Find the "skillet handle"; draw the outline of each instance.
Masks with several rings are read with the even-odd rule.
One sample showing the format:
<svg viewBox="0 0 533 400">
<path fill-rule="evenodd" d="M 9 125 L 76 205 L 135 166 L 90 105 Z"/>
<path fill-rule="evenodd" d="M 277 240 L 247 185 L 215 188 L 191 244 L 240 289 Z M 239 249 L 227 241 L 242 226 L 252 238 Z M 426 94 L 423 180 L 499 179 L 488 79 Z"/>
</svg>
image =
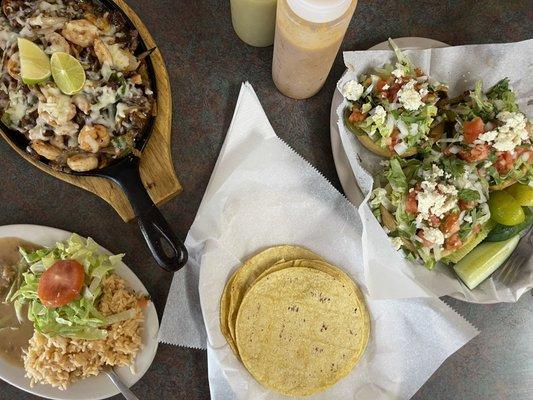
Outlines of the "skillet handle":
<svg viewBox="0 0 533 400">
<path fill-rule="evenodd" d="M 187 261 L 188 255 L 187 250 L 183 243 L 177 238 L 172 229 L 162 214 L 152 200 L 142 182 L 139 171 L 139 165 L 140 159 L 136 156 L 131 154 L 117 164 L 107 167 L 104 176 L 112 180 L 116 183 L 123 189 L 131 204 L 138 221 L 139 227 L 150 250 L 154 258 L 160 267 L 170 272 L 175 272 L 182 268 Z"/>
<path fill-rule="evenodd" d="M 167 221 L 156 206 L 152 205 L 151 209 L 145 210 L 137 216 L 138 222 L 140 229 L 149 248 L 158 265 L 169 272 L 173 272 L 177 271 L 183 267 L 187 261 L 188 255 L 187 250 L 182 242 L 176 237 Z"/>
</svg>

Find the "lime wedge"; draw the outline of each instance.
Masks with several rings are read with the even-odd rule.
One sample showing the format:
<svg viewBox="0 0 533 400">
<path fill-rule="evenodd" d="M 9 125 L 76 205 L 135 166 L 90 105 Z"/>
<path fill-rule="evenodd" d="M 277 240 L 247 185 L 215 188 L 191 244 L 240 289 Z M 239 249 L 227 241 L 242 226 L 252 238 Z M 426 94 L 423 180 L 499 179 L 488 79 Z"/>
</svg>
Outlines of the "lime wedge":
<svg viewBox="0 0 533 400">
<path fill-rule="evenodd" d="M 481 244 L 475 248 L 454 266 L 454 270 L 464 283 L 472 290 L 494 272 L 511 254 L 518 244 L 521 236 L 517 235 L 505 241 L 495 242 L 486 242 Z"/>
<path fill-rule="evenodd" d="M 51 69 L 53 78 L 59 89 L 65 94 L 72 95 L 78 92 L 83 88 L 86 79 L 85 72 L 80 62 L 75 58 L 69 54 L 61 52 L 55 52 L 51 58 Z"/>
<path fill-rule="evenodd" d="M 41 83 L 49 78 L 51 74 L 50 61 L 48 57 L 41 48 L 32 42 L 24 38 L 18 38 L 18 45 L 21 69 L 21 76 L 24 83 L 30 85 Z"/>
<path fill-rule="evenodd" d="M 491 214 L 491 218 L 495 221 L 501 224 L 511 226 L 517 225 L 525 221 L 525 215 L 523 210 L 519 203 L 515 199 L 515 198 L 505 191 L 496 191 L 491 193 L 488 202 Z"/>
<path fill-rule="evenodd" d="M 533 206 L 533 187 L 523 184 L 517 183 L 504 190 L 508 193 L 522 206 Z"/>
</svg>

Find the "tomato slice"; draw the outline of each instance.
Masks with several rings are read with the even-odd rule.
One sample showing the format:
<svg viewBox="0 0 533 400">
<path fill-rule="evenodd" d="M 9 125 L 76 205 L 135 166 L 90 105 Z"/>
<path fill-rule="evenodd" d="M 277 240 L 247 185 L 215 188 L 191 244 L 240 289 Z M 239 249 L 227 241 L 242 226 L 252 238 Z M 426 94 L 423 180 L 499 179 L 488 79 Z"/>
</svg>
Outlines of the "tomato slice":
<svg viewBox="0 0 533 400">
<path fill-rule="evenodd" d="M 480 117 L 476 117 L 470 121 L 464 122 L 463 126 L 463 130 L 464 138 L 465 143 L 472 144 L 480 135 L 484 133 L 484 122 Z"/>
<path fill-rule="evenodd" d="M 38 297 L 45 306 L 49 308 L 54 308 L 62 306 L 77 298 L 81 291 L 84 283 L 85 274 L 83 266 L 78 262 L 74 260 L 60 260 L 55 263 L 42 274 L 38 286 Z"/>
</svg>

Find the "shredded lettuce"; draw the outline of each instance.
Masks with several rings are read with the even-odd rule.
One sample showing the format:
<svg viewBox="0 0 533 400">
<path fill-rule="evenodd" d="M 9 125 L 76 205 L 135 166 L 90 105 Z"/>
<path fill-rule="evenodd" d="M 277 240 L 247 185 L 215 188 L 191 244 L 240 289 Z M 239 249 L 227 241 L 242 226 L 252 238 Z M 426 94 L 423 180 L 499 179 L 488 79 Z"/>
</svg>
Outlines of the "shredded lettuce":
<svg viewBox="0 0 533 400">
<path fill-rule="evenodd" d="M 441 161 L 446 171 L 452 175 L 452 177 L 457 178 L 463 176 L 465 169 L 465 163 L 461 160 L 455 157 L 443 157 Z"/>
<path fill-rule="evenodd" d="M 493 102 L 498 112 L 504 111 L 513 112 L 519 111 L 516 99 L 516 95 L 512 90 L 509 85 L 509 78 L 504 78 L 494 85 L 487 93 L 487 98 L 493 101 Z"/>
<path fill-rule="evenodd" d="M 403 193 L 407 191 L 408 184 L 407 179 L 405 175 L 399 160 L 398 158 L 394 158 L 390 160 L 390 167 L 385 173 L 386 178 L 394 191 Z"/>
<path fill-rule="evenodd" d="M 405 69 L 404 71 L 406 75 L 410 75 L 412 74 L 414 70 L 414 66 L 411 61 L 401 50 L 391 38 L 388 39 L 389 44 L 395 53 L 396 56 L 398 60 L 402 65 Z"/>
<path fill-rule="evenodd" d="M 468 201 L 475 201 L 480 200 L 480 195 L 478 191 L 471 189 L 460 189 L 458 193 L 458 197 L 463 200 Z"/>
<path fill-rule="evenodd" d="M 471 235 L 474 225 L 485 225 L 490 220 L 490 210 L 486 202 L 488 197 L 488 181 L 478 174 L 476 169 L 463 161 L 452 156 L 444 158 L 439 151 L 429 151 L 422 160 L 415 158 L 407 159 L 394 157 L 382 164 L 386 168 L 377 176 L 377 187 L 373 190 L 370 200 L 370 205 L 376 218 L 382 218 L 380 204 L 391 212 L 396 222 L 396 229 L 388 234 L 402 239 L 401 247 L 405 254 L 412 259 L 421 259 L 427 269 L 432 269 L 443 256 L 444 246 L 438 245 L 427 247 L 423 244 L 418 236 L 421 230 L 429 224 L 421 219 L 419 213 L 407 212 L 406 208 L 412 204 L 409 200 L 409 194 L 411 189 L 418 191 L 423 181 L 427 181 L 454 186 L 457 191 L 458 200 L 475 201 L 475 206 L 468 210 L 461 210 L 459 204 L 455 204 L 452 211 L 461 215 L 459 236 L 464 239 Z"/>
<path fill-rule="evenodd" d="M 483 91 L 483 85 L 481 80 L 475 83 L 474 89 L 469 92 L 468 98 L 464 101 L 457 104 L 452 107 L 452 111 L 461 116 L 463 120 L 470 120 L 478 116 L 485 121 L 489 121 L 494 120 L 497 114 L 502 111 L 515 112 L 519 111 L 518 105 L 516 101 L 516 96 L 510 87 L 508 78 L 504 78 L 498 82 L 485 93 Z"/>
<path fill-rule="evenodd" d="M 102 252 L 97 243 L 90 238 L 86 239 L 74 234 L 67 240 L 56 243 L 54 247 L 42 249 L 31 252 L 21 249 L 22 258 L 29 264 L 29 269 L 22 274 L 23 281 L 17 291 L 10 296 L 9 300 L 14 302 L 16 310 L 20 311 L 24 305 L 28 304 L 28 319 L 32 321 L 36 330 L 46 335 L 93 340 L 105 338 L 107 334 L 105 327 L 113 323 L 123 321 L 130 313 L 125 312 L 105 317 L 96 309 L 102 293 L 102 283 L 116 267 L 124 255 L 114 255 L 110 256 Z M 84 288 L 81 297 L 63 306 L 55 308 L 48 308 L 43 305 L 38 296 L 39 279 L 43 272 L 59 260 L 76 260 L 84 267 L 85 277 Z"/>
<path fill-rule="evenodd" d="M 485 129 L 493 129 L 494 126 L 500 126 L 498 115 L 503 112 L 516 113 L 520 112 L 515 94 L 512 89 L 508 78 L 503 78 L 484 93 L 483 86 L 481 81 L 476 82 L 474 89 L 469 92 L 467 96 L 461 97 L 459 102 L 451 104 L 448 110 L 449 114 L 449 118 L 456 120 L 455 131 L 455 138 L 462 138 L 462 127 L 464 123 L 480 116 L 486 124 L 491 124 Z M 498 159 L 496 148 L 491 147 L 487 158 L 481 162 L 489 164 L 483 166 L 486 173 L 486 179 L 490 185 L 499 185 L 508 181 L 516 181 L 527 184 L 533 177 L 533 172 L 531 166 L 524 157 L 517 157 L 509 171 L 502 173 L 495 167 L 495 163 Z M 521 141 L 520 147 L 526 146 L 526 148 L 531 146 L 531 139 Z"/>
<path fill-rule="evenodd" d="M 487 98 L 483 92 L 483 87 L 481 81 L 477 81 L 475 84 L 474 90 L 470 92 L 470 97 L 473 102 L 473 109 L 474 115 L 479 116 L 485 121 L 489 120 L 494 118 L 494 105 Z"/>
<path fill-rule="evenodd" d="M 397 61 L 374 69 L 374 73 L 360 75 L 358 80 L 365 90 L 357 100 L 349 100 L 344 116 L 345 124 L 351 132 L 357 135 L 367 135 L 375 144 L 384 149 L 389 149 L 400 155 L 412 149 L 422 152 L 431 145 L 433 139 L 428 137 L 432 126 L 441 121 L 444 117 L 438 115 L 438 110 L 435 105 L 447 90 L 447 86 L 432 81 L 426 76 L 420 77 L 420 73 L 409 58 L 399 48 L 390 38 L 389 43 L 396 55 Z M 421 96 L 428 96 L 424 103 L 415 109 L 407 109 L 397 95 L 400 84 L 396 77 L 400 75 L 411 80 L 418 80 L 420 86 L 416 89 Z M 384 81 L 391 91 L 388 96 L 383 96 L 384 92 L 380 93 L 374 89 L 379 81 Z M 347 110 L 353 112 L 354 108 L 365 117 L 349 121 Z M 392 149 L 391 148 L 391 137 L 397 128 L 400 132 Z M 422 95 L 422 88 L 426 94 Z"/>
</svg>

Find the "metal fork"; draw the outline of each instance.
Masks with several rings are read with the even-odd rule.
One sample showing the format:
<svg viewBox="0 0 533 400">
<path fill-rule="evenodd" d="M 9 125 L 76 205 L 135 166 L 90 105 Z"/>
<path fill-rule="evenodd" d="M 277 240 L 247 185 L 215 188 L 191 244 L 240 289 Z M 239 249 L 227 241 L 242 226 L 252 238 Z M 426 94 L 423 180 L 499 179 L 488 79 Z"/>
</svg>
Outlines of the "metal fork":
<svg viewBox="0 0 533 400">
<path fill-rule="evenodd" d="M 139 400 L 128 387 L 128 386 L 123 383 L 112 367 L 108 367 L 103 369 L 103 371 L 110 379 L 120 391 L 126 400 Z"/>
<path fill-rule="evenodd" d="M 493 279 L 507 286 L 516 282 L 521 268 L 529 259 L 532 255 L 533 241 L 533 225 L 521 239 L 517 247 L 513 253 L 499 270 L 493 275 Z"/>
</svg>

